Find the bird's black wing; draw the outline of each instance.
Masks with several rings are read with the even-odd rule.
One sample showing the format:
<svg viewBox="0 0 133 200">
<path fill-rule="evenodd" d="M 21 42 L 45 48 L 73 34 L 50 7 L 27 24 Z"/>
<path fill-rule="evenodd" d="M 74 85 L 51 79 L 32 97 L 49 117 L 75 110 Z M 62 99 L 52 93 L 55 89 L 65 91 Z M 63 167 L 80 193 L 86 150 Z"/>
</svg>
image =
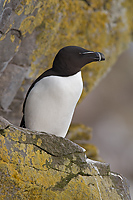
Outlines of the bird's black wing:
<svg viewBox="0 0 133 200">
<path fill-rule="evenodd" d="M 26 128 L 25 124 L 24 115 L 23 115 L 20 125 L 20 127 Z"/>
<path fill-rule="evenodd" d="M 47 76 L 56 75 L 55 71 L 52 70 L 52 68 L 48 70 L 43 73 L 33 82 L 28 91 L 25 98 L 23 105 L 23 115 L 20 125 L 20 127 L 26 128 L 25 124 L 24 113 L 25 106 L 27 98 L 30 92 L 37 82 L 43 78 Z"/>
</svg>

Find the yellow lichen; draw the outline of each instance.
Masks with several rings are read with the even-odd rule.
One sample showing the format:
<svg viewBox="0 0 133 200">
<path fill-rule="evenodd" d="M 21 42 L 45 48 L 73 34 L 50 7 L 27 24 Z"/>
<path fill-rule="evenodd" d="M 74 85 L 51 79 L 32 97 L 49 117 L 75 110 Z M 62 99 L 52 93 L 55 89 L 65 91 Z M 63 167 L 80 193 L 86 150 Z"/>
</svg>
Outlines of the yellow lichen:
<svg viewBox="0 0 133 200">
<path fill-rule="evenodd" d="M 113 17 L 112 10 L 115 5 L 115 2 L 111 0 L 105 1 L 101 0 L 99 1 L 95 0 L 90 2 L 90 6 L 89 7 L 85 1 L 67 1 L 52 0 L 44 2 L 43 0 L 37 1 L 25 0 L 27 1 L 21 1 L 19 5 L 14 9 L 18 16 L 23 14 L 23 19 L 20 25 L 19 29 L 22 33 L 23 37 L 25 37 L 27 33 L 31 34 L 36 30 L 36 44 L 37 48 L 35 48 L 30 56 L 31 63 L 31 67 L 32 71 L 30 75 L 33 76 L 36 69 L 38 71 L 38 75 L 46 69 L 50 68 L 52 65 L 53 58 L 60 48 L 67 45 L 74 45 L 81 46 L 90 50 L 99 51 L 105 54 L 106 59 L 108 59 L 108 62 L 97 63 L 93 63 L 86 66 L 82 71 L 85 84 L 85 88 L 81 98 L 84 98 L 88 92 L 90 92 L 95 86 L 107 70 L 114 62 L 117 56 L 121 53 L 123 49 L 130 40 L 130 34 L 133 28 L 132 21 L 132 1 L 126 0 L 123 3 L 119 2 L 119 7 L 123 9 L 123 5 L 129 12 L 124 15 L 120 13 L 119 16 L 115 16 L 116 20 L 115 24 L 112 20 Z M 112 56 L 111 59 L 107 53 L 106 49 L 109 49 Z M 10 2 L 6 0 L 4 3 L 4 6 Z M 5 36 L 1 36 L 1 40 L 3 40 Z M 115 43 L 115 52 L 113 49 Z M 116 25 L 112 27 L 112 23 Z M 128 21 L 125 23 L 124 19 Z M 8 31 L 12 27 L 9 27 Z M 19 49 L 17 47 L 16 51 Z"/>
<path fill-rule="evenodd" d="M 37 145 L 40 146 L 41 146 L 42 142 L 43 141 L 39 138 L 37 141 Z"/>
<path fill-rule="evenodd" d="M 26 135 L 24 134 L 22 134 L 22 141 L 26 141 Z"/>
<path fill-rule="evenodd" d="M 20 143 L 20 150 L 23 150 L 23 152 L 26 152 L 26 145 L 22 143 L 21 145 Z"/>
<path fill-rule="evenodd" d="M 14 42 L 15 38 L 14 34 L 13 36 L 12 34 L 10 37 L 11 42 Z"/>
<path fill-rule="evenodd" d="M 121 199 L 118 194 L 116 189 L 111 190 L 113 184 L 109 176 L 97 176 L 97 171 L 92 164 L 91 172 L 90 171 L 91 164 L 88 168 L 83 167 L 82 172 L 89 175 L 91 173 L 91 176 L 80 175 L 80 167 L 76 163 L 72 163 L 69 159 L 64 157 L 64 164 L 60 165 L 54 165 L 54 169 L 47 164 L 53 162 L 54 158 L 42 150 L 35 150 L 34 144 L 23 144 L 18 142 L 12 143 L 12 150 L 9 149 L 10 139 L 3 136 L 0 136 L 2 146 L 1 151 L 0 170 L 3 175 L 0 181 L 2 183 L 1 192 L 2 192 L 1 197 L 2 199 L 6 199 L 8 196 L 10 200 L 13 194 L 15 199 L 52 199 L 57 200 L 66 199 L 70 199 L 74 200 L 76 198 L 77 200 L 84 199 L 99 199 L 99 197 L 103 199 L 111 199 L 109 198 Z M 17 131 L 12 134 L 9 135 L 17 135 Z M 74 154 L 72 158 L 76 161 L 76 155 L 74 159 Z M 6 145 L 5 140 L 9 140 Z M 8 143 L 8 149 L 5 147 Z M 5 128 L 5 133 L 7 130 Z"/>
<path fill-rule="evenodd" d="M 27 32 L 32 33 L 32 32 L 34 28 L 33 22 L 35 17 L 34 16 L 30 16 L 26 18 L 22 21 L 22 22 L 20 26 L 20 32 L 21 30 L 23 37 L 26 33 Z"/>
<path fill-rule="evenodd" d="M 6 3 L 10 3 L 11 0 L 5 0 L 3 4 L 3 7 L 5 7 Z"/>
<path fill-rule="evenodd" d="M 21 5 L 17 5 L 19 6 L 15 9 L 15 12 L 17 15 L 21 15 L 23 13 L 24 9 L 25 8 Z"/>
<path fill-rule="evenodd" d="M 75 174 L 79 173 L 80 169 L 77 165 L 73 163 L 72 167 L 71 168 L 73 174 Z"/>
<path fill-rule="evenodd" d="M 1 141 L 0 142 L 2 151 L 0 151 L 0 159 L 1 159 L 5 162 L 9 162 L 10 158 L 10 156 L 8 154 L 8 150 L 5 144 L 5 139 L 2 135 L 1 137 Z"/>
<path fill-rule="evenodd" d="M 36 135 L 31 136 L 33 137 L 34 140 L 36 137 Z"/>
<path fill-rule="evenodd" d="M 16 45 L 16 47 L 14 51 L 16 53 L 19 49 L 20 45 Z"/>
<path fill-rule="evenodd" d="M 92 129 L 82 124 L 72 124 L 69 129 L 69 131 L 67 135 L 67 138 L 73 141 L 82 140 L 90 140 L 92 137 Z"/>
<path fill-rule="evenodd" d="M 64 165 L 67 166 L 70 164 L 70 161 L 67 157 L 64 162 Z"/>
<path fill-rule="evenodd" d="M 0 38 L 0 41 L 4 40 L 6 37 L 6 35 L 2 35 Z"/>
</svg>

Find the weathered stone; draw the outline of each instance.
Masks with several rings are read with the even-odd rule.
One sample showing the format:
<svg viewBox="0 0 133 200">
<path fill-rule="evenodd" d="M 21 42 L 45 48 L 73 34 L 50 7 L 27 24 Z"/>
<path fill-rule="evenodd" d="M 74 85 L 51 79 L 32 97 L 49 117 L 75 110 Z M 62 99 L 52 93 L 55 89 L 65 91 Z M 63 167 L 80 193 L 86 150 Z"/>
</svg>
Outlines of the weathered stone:
<svg viewBox="0 0 133 200">
<path fill-rule="evenodd" d="M 14 56 L 10 63 L 11 63 L 27 68 L 29 67 L 30 69 L 31 63 L 30 55 L 32 54 L 33 50 L 37 48 L 36 43 L 36 33 L 35 31 L 31 34 L 33 35 L 27 35 L 27 37 L 23 38 L 21 42 L 21 45 L 19 49 L 19 52 L 16 54 Z"/>
<path fill-rule="evenodd" d="M 6 68 L 8 64 L 17 52 L 20 46 L 21 40 L 21 36 L 20 31 L 12 29 L 11 30 L 6 33 L 7 34 L 2 34 L 0 40 L 0 77 L 2 73 Z"/>
<path fill-rule="evenodd" d="M 23 68 L 16 65 L 10 64 L 8 66 L 0 78 L 0 103 L 1 107 L 5 110 L 7 110 L 12 101 L 13 100 L 25 77 L 26 70 Z"/>
<path fill-rule="evenodd" d="M 11 20 L 10 22 L 12 11 L 13 10 L 9 7 L 8 7 L 4 9 L 1 15 L 0 20 L 0 32 L 2 33 L 6 33 L 10 28 Z"/>
<path fill-rule="evenodd" d="M 17 137 L 14 137 L 14 132 L 16 131 L 16 127 L 10 124 L 8 127 L 7 122 L 6 120 L 3 125 L 3 122 L 2 125 L 1 134 L 3 134 L 4 137 L 5 135 L 4 131 L 2 132 L 2 130 L 6 129 L 7 126 L 8 128 L 8 133 L 6 133 L 6 136 L 11 139 L 9 140 L 17 141 L 21 142 L 25 144 L 33 144 L 43 149 L 50 154 L 54 156 L 61 156 L 72 153 L 83 153 L 85 150 L 83 148 L 67 139 L 64 140 L 64 138 L 55 136 L 56 135 L 48 134 L 43 132 L 41 133 L 35 132 L 31 132 L 31 131 L 27 129 L 23 129 L 23 134 L 21 134 L 22 128 L 18 127 L 17 129 L 17 133 L 18 133 Z M 3 121 L 3 120 L 0 116 L 0 120 Z M 4 124 L 5 124 L 5 128 L 3 129 Z"/>
<path fill-rule="evenodd" d="M 70 127 L 67 135 L 66 138 L 74 142 L 82 147 L 86 150 L 86 156 L 91 159 L 93 160 L 102 161 L 104 160 L 99 156 L 99 152 L 96 146 L 92 144 L 90 144 L 90 141 L 92 137 L 92 129 L 82 124 L 72 124 Z"/>
<path fill-rule="evenodd" d="M 86 159 L 84 151 L 81 147 L 66 139 L 44 133 L 33 132 L 26 129 L 19 128 L 13 125 L 1 117 L 0 120 L 0 189 L 0 195 L 3 200 L 10 199 L 41 199 L 48 200 L 55 199 L 62 200 L 73 199 L 82 200 L 80 199 L 89 200 L 106 200 L 110 199 L 125 200 L 130 199 L 129 191 L 126 180 L 121 175 L 111 172 L 110 169 L 109 164 L 90 160 L 91 159 Z M 120 179 L 118 184 L 116 178 Z M 51 147 L 47 146 L 51 145 Z"/>
<path fill-rule="evenodd" d="M 130 199 L 129 189 L 128 184 L 128 180 L 124 177 L 121 175 L 120 174 L 111 172 L 110 177 L 116 187 L 117 192 L 120 194 L 121 194 L 121 198 L 124 199 L 128 199 L 126 200 Z"/>
</svg>

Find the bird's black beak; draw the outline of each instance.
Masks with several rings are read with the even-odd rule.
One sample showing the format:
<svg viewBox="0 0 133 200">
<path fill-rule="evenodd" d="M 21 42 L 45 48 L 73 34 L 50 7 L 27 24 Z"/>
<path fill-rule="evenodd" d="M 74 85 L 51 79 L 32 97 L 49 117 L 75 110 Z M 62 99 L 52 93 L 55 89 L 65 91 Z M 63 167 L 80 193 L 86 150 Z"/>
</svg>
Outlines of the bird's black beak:
<svg viewBox="0 0 133 200">
<path fill-rule="evenodd" d="M 105 60 L 105 56 L 100 52 L 87 51 L 80 54 L 84 55 L 88 56 L 87 57 L 91 59 L 91 62 L 98 61 L 104 61 Z"/>
<path fill-rule="evenodd" d="M 104 61 L 105 59 L 105 57 L 102 53 L 98 52 L 93 52 L 97 55 L 96 56 L 95 60 L 98 61 Z"/>
</svg>

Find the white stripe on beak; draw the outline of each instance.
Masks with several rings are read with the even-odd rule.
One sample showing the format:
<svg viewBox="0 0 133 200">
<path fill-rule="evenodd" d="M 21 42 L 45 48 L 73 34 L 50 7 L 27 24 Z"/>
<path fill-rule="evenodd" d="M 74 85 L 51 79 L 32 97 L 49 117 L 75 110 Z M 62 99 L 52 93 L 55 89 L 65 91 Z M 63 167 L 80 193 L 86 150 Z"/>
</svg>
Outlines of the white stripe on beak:
<svg viewBox="0 0 133 200">
<path fill-rule="evenodd" d="M 101 61 L 101 54 L 98 52 L 97 52 L 99 56 L 99 61 Z"/>
<path fill-rule="evenodd" d="M 79 54 L 86 54 L 93 53 L 95 52 L 86 52 L 82 53 Z"/>
</svg>

